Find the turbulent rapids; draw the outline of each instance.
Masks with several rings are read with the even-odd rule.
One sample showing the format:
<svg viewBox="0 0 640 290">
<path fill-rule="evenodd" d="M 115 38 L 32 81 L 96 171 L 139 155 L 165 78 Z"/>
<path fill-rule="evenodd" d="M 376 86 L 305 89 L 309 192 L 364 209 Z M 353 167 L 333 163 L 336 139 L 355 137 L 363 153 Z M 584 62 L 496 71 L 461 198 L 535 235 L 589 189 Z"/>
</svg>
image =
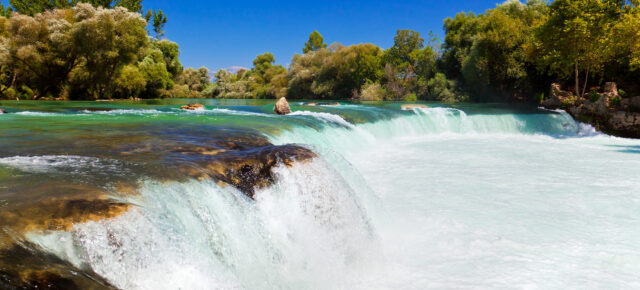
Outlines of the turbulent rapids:
<svg viewBox="0 0 640 290">
<path fill-rule="evenodd" d="M 90 102 L 1 102 L 8 113 L 0 116 L 0 288 L 121 289 L 337 289 L 512 288 L 640 288 L 640 182 L 640 141 L 608 136 L 574 120 L 564 112 L 525 107 L 426 104 L 430 107 L 401 110 L 400 104 L 337 104 L 312 106 L 307 103 L 293 104 L 291 115 L 279 116 L 272 113 L 273 104 L 259 101 L 208 101 L 204 110 L 184 111 L 176 101 L 151 101 L 147 104 L 118 102 L 97 105 Z"/>
</svg>

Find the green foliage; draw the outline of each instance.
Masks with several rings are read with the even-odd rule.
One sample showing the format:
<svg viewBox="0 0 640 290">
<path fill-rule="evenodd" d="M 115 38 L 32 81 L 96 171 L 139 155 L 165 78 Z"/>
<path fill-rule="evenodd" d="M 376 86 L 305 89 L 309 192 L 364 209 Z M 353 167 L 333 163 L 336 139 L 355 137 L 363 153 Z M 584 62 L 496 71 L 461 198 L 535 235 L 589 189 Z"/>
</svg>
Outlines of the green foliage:
<svg viewBox="0 0 640 290">
<path fill-rule="evenodd" d="M 198 69 L 189 68 L 183 71 L 176 79 L 176 84 L 182 86 L 186 86 L 187 90 L 194 93 L 191 94 L 198 96 L 211 82 L 211 78 L 209 75 L 209 71 L 206 67 L 202 67 Z"/>
<path fill-rule="evenodd" d="M 321 49 L 312 54 L 294 55 L 287 77 L 290 86 L 286 96 L 290 98 L 354 98 L 365 83 L 379 80 L 382 74 L 380 70 L 382 51 L 379 47 L 371 44 L 360 44 L 346 47 L 338 44 L 326 49 Z"/>
<path fill-rule="evenodd" d="M 446 76 L 442 73 L 437 73 L 434 78 L 430 79 L 428 83 L 429 91 L 430 91 L 429 98 L 433 100 L 449 102 L 456 102 L 456 96 L 453 91 L 454 83 L 446 78 Z"/>
<path fill-rule="evenodd" d="M 621 96 L 619 97 L 625 98 L 629 97 L 628 96 L 627 92 L 621 89 L 620 90 L 619 88 L 618 93 Z"/>
<path fill-rule="evenodd" d="M 145 76 L 147 83 L 144 92 L 145 96 L 154 98 L 161 97 L 166 89 L 171 89 L 174 84 L 170 74 L 167 70 L 162 53 L 159 49 L 152 49 L 150 48 L 147 54 L 138 65 L 138 67 Z"/>
<path fill-rule="evenodd" d="M 363 86 L 362 91 L 359 97 L 360 100 L 365 101 L 381 101 L 383 100 L 386 93 L 383 87 L 378 83 L 368 83 Z"/>
<path fill-rule="evenodd" d="M 165 34 L 164 27 L 167 22 L 167 17 L 162 10 L 156 10 L 152 12 L 152 18 L 151 16 L 153 30 L 155 34 L 155 39 L 160 39 Z"/>
<path fill-rule="evenodd" d="M 619 97 L 613 97 L 608 101 L 610 101 L 610 105 L 615 106 L 620 106 L 621 100 L 621 98 Z"/>
<path fill-rule="evenodd" d="M 412 93 L 404 97 L 404 101 L 409 102 L 413 102 L 417 101 L 417 97 L 415 93 Z"/>
<path fill-rule="evenodd" d="M 410 55 L 415 51 L 424 48 L 424 39 L 420 37 L 420 33 L 412 30 L 398 30 L 396 35 L 394 38 L 394 44 L 387 52 L 388 57 L 388 61 L 393 64 L 398 65 L 411 62 L 412 60 Z"/>
<path fill-rule="evenodd" d="M 115 81 L 115 94 L 120 97 L 124 98 L 131 97 L 136 98 L 140 96 L 141 92 L 145 89 L 147 82 L 146 76 L 140 70 L 137 66 L 130 64 L 122 69 L 118 77 Z"/>
<path fill-rule="evenodd" d="M 548 67 L 551 72 L 558 74 L 560 78 L 567 79 L 573 75 L 576 95 L 580 97 L 584 95 L 590 75 L 601 72 L 602 67 L 614 54 L 608 38 L 610 29 L 618 17 L 619 9 L 614 1 L 590 0 L 556 0 L 550 4 L 549 18 L 536 30 L 536 36 L 539 55 L 536 58 L 541 66 Z"/>
<path fill-rule="evenodd" d="M 590 102 L 594 103 L 598 101 L 600 97 L 600 93 L 599 95 L 598 92 L 594 90 L 591 90 L 588 95 L 588 98 Z"/>
<path fill-rule="evenodd" d="M 462 65 L 469 54 L 479 27 L 479 21 L 476 15 L 472 12 L 468 13 L 459 13 L 453 18 L 446 18 L 444 21 L 444 28 L 446 35 L 445 35 L 443 47 L 444 51 L 441 61 L 444 73 L 451 78 L 459 78 L 461 74 Z"/>
<path fill-rule="evenodd" d="M 178 44 L 168 40 L 164 39 L 162 40 L 151 41 L 153 46 L 161 51 L 163 55 L 167 70 L 171 75 L 173 79 L 183 72 L 183 66 L 179 60 L 180 53 Z"/>
<path fill-rule="evenodd" d="M 303 53 L 314 52 L 322 48 L 326 48 L 327 46 L 321 34 L 316 30 L 310 34 L 308 41 L 305 44 L 303 48 Z"/>
<path fill-rule="evenodd" d="M 95 7 L 100 7 L 108 9 L 118 7 L 122 7 L 131 12 L 139 12 L 142 8 L 142 0 L 9 0 L 12 9 L 24 15 L 33 16 L 38 13 L 51 10 L 58 8 L 70 8 L 80 3 L 85 3 L 90 4 Z"/>
</svg>

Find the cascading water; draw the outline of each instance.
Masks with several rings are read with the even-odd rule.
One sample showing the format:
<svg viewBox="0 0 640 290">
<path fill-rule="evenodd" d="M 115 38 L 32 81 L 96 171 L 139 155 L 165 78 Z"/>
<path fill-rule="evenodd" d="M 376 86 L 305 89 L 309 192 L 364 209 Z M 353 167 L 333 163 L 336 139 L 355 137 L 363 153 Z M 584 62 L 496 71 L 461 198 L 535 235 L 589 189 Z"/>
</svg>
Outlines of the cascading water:
<svg viewBox="0 0 640 290">
<path fill-rule="evenodd" d="M 348 105 L 332 108 L 300 109 L 288 116 L 272 116 L 254 109 L 216 108 L 193 113 L 156 108 L 148 112 L 82 112 L 69 118 L 124 117 L 140 113 L 160 122 L 187 119 L 198 125 L 225 121 L 234 130 L 243 126 L 256 128 L 274 144 L 302 144 L 320 156 L 288 166 L 281 164 L 271 169 L 274 183 L 256 190 L 252 200 L 236 188 L 211 181 L 190 178 L 166 181 L 140 176 L 138 194 L 125 194 L 111 187 L 112 198 L 134 206 L 115 218 L 79 223 L 67 230 L 32 231 L 26 235 L 28 241 L 81 269 L 91 269 L 115 287 L 125 289 L 203 289 L 226 288 L 265 289 L 396 289 L 462 288 L 640 288 L 640 234 L 633 230 L 639 226 L 640 184 L 636 174 L 640 168 L 640 142 L 596 133 L 592 127 L 575 122 L 567 113 L 538 110 L 518 112 L 460 108 L 418 108 L 408 112 L 394 108 Z M 76 156 L 59 161 L 60 155 L 26 156 L 0 158 L 0 165 L 38 173 L 77 172 L 64 167 L 78 159 L 77 166 L 112 167 L 120 163 Z M 21 118 L 47 118 L 51 116 L 25 114 Z"/>
</svg>

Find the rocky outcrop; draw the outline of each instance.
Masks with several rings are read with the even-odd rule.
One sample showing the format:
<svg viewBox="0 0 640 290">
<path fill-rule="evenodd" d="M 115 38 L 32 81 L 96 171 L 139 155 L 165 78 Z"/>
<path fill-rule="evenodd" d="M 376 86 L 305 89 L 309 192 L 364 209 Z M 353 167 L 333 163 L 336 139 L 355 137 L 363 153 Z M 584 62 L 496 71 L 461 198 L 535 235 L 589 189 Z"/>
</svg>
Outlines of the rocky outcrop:
<svg viewBox="0 0 640 290">
<path fill-rule="evenodd" d="M 294 145 L 285 145 L 281 146 L 267 145 L 269 146 L 260 147 L 247 150 L 221 150 L 215 151 L 202 148 L 180 148 L 180 154 L 189 155 L 194 162 L 200 166 L 196 167 L 181 167 L 180 170 L 188 175 L 199 179 L 210 178 L 234 186 L 252 199 L 256 189 L 264 188 L 272 184 L 274 180 L 272 169 L 280 164 L 291 167 L 295 162 L 303 162 L 308 161 L 317 156 L 314 152 L 306 148 Z"/>
<path fill-rule="evenodd" d="M 401 109 L 404 110 L 412 110 L 416 108 L 429 108 L 428 106 L 420 104 L 403 104 L 405 105 L 401 105 Z"/>
<path fill-rule="evenodd" d="M 186 110 L 203 110 L 205 109 L 204 105 L 195 103 L 193 104 L 182 105 L 181 109 Z"/>
<path fill-rule="evenodd" d="M 640 138 L 640 113 L 632 112 L 617 111 L 612 113 L 609 117 L 606 122 L 606 128 L 610 128 L 610 129 L 615 131 L 618 135 L 626 137 Z"/>
<path fill-rule="evenodd" d="M 285 97 L 281 97 L 276 103 L 274 107 L 274 112 L 277 114 L 282 115 L 286 115 L 291 113 L 291 110 L 289 105 Z"/>
<path fill-rule="evenodd" d="M 549 108 L 559 108 L 568 104 L 572 103 L 576 101 L 576 97 L 572 93 L 562 90 L 560 85 L 554 82 L 551 86 L 549 97 L 543 101 L 542 105 Z"/>
<path fill-rule="evenodd" d="M 597 99 L 578 99 L 570 92 L 562 90 L 559 84 L 552 84 L 551 88 L 550 97 L 542 102 L 543 106 L 553 109 L 559 108 L 564 109 L 568 112 L 576 119 L 580 121 L 590 123 L 600 130 L 610 134 L 626 137 L 640 138 L 640 97 L 636 97 L 623 99 L 619 94 L 616 83 L 608 82 L 604 86 L 602 91 L 597 95 Z"/>
<path fill-rule="evenodd" d="M 632 112 L 640 112 L 640 96 L 630 98 L 622 99 L 620 103 L 621 107 L 626 110 Z"/>
</svg>

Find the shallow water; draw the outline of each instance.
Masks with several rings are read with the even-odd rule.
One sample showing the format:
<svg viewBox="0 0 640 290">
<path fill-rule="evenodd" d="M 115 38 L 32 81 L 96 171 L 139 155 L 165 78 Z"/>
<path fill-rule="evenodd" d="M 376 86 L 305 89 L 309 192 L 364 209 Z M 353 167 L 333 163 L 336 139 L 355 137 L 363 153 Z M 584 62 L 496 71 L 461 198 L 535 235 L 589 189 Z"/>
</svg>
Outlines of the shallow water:
<svg viewBox="0 0 640 290">
<path fill-rule="evenodd" d="M 606 136 L 560 112 L 501 105 L 458 105 L 428 104 L 431 108 L 402 111 L 399 104 L 369 104 L 343 103 L 339 106 L 309 106 L 292 101 L 293 115 L 278 116 L 271 113 L 272 104 L 264 101 L 228 101 L 206 100 L 204 111 L 186 112 L 178 109 L 185 99 L 144 103 L 38 102 L 0 102 L 10 113 L 0 117 L 0 205 L 3 209 L 4 248 L 17 240 L 61 265 L 55 273 L 79 282 L 82 272 L 100 285 L 125 289 L 200 289 L 223 288 L 271 289 L 326 289 L 525 288 L 632 289 L 640 287 L 640 141 Z M 260 147 L 294 143 L 310 148 L 318 157 L 272 168 L 273 183 L 256 189 L 252 200 L 238 188 L 188 174 L 183 169 L 204 168 L 225 152 L 247 159 Z M 122 212 L 107 207 L 101 218 L 74 218 L 45 227 L 37 225 L 68 211 L 51 211 L 51 204 L 100 198 L 131 206 Z M 0 252 L 0 266 L 9 267 L 17 262 Z"/>
</svg>

